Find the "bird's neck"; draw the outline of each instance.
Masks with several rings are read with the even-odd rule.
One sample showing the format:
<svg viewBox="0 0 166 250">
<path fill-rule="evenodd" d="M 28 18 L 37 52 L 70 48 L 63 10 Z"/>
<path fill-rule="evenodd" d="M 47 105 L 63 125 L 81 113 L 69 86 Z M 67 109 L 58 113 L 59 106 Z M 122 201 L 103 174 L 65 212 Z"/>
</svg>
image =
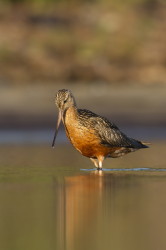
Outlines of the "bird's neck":
<svg viewBox="0 0 166 250">
<path fill-rule="evenodd" d="M 77 119 L 78 111 L 76 106 L 74 105 L 72 106 L 70 106 L 64 113 L 63 120 L 64 124 L 69 123 L 67 122 L 71 122 L 76 119 Z"/>
</svg>

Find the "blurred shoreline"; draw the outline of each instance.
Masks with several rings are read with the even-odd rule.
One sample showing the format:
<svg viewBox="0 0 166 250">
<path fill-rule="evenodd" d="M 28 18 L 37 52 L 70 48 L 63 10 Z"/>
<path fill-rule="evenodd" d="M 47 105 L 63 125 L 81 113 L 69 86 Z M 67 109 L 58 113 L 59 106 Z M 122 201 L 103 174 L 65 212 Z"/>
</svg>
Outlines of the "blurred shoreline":
<svg viewBox="0 0 166 250">
<path fill-rule="evenodd" d="M 26 86 L 20 86 L 6 85 L 0 86 L 1 89 L 0 94 L 0 128 L 7 129 L 16 128 L 14 129 L 27 128 L 54 128 L 58 111 L 54 103 L 54 98 L 58 89 L 69 88 L 75 97 L 78 108 L 88 109 L 98 114 L 105 116 L 119 126 L 123 125 L 128 126 L 166 126 L 166 120 L 165 110 L 166 104 L 166 86 L 162 85 L 141 86 L 135 85 L 121 85 L 97 84 L 77 84 L 70 85 L 66 83 L 61 83 L 57 84 L 30 84 Z"/>
<path fill-rule="evenodd" d="M 81 1 L 58 1 L 34 0 L 29 2 L 25 0 L 10 0 L 0 4 L 0 80 L 15 83 L 23 84 L 39 81 L 45 83 L 49 81 L 76 82 L 83 81 L 91 83 L 98 81 L 109 82 L 126 83 L 139 82 L 139 84 L 145 84 L 166 83 L 166 53 L 165 49 L 166 39 L 165 24 L 166 26 L 166 6 L 164 1 L 153 0 L 131 1 Z"/>
<path fill-rule="evenodd" d="M 15 129 L 54 128 L 58 111 L 54 104 L 54 97 L 58 89 L 66 88 L 72 91 L 79 108 L 84 108 L 106 117 L 119 126 L 166 126 L 166 45 L 166 34 L 165 30 L 166 20 L 166 6 L 164 1 L 145 0 L 139 1 L 80 1 L 59 1 L 33 0 L 29 2 L 25 0 L 9 0 L 0 4 L 0 121 L 0 129 Z"/>
</svg>

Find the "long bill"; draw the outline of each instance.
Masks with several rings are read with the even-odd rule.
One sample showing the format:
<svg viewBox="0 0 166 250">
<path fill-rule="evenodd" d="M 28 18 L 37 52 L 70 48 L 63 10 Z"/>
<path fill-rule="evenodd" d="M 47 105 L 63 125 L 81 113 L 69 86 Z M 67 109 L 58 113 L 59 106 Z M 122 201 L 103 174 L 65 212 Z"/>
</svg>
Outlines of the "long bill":
<svg viewBox="0 0 166 250">
<path fill-rule="evenodd" d="M 59 110 L 58 118 L 55 131 L 54 136 L 52 143 L 52 147 L 54 147 L 56 138 L 58 131 L 60 123 L 62 119 L 62 112 L 63 111 Z"/>
</svg>

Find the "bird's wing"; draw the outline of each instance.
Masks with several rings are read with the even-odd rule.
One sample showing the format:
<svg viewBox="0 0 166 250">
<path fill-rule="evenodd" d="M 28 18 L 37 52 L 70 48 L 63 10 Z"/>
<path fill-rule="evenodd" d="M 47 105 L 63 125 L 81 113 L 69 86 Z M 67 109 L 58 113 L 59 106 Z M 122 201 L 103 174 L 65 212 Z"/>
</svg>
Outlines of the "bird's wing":
<svg viewBox="0 0 166 250">
<path fill-rule="evenodd" d="M 141 148 L 142 146 L 141 142 L 138 141 L 134 139 L 128 137 L 123 133 L 121 132 L 117 126 L 113 123 L 107 120 L 107 119 L 92 112 L 87 110 L 79 110 L 79 112 L 80 116 L 85 117 L 81 120 L 84 121 L 84 125 L 89 126 L 89 128 L 93 128 L 96 135 L 97 136 L 100 138 L 102 144 L 106 145 L 104 146 L 120 147 L 137 148 Z"/>
</svg>

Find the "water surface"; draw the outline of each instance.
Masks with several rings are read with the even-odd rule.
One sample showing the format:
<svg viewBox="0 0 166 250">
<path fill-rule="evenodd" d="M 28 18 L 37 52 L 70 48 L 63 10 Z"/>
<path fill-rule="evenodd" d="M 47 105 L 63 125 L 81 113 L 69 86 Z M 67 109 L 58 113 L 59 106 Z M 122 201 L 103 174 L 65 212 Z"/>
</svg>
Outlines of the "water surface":
<svg viewBox="0 0 166 250">
<path fill-rule="evenodd" d="M 137 250 L 144 249 L 149 250 L 166 250 L 165 234 L 166 216 L 166 172 L 165 155 L 166 145 L 164 141 L 154 141 L 150 149 L 142 150 L 118 159 L 109 159 L 104 162 L 104 168 L 108 170 L 100 174 L 96 171 L 86 171 L 93 168 L 92 163 L 86 158 L 82 156 L 69 145 L 65 144 L 57 144 L 54 150 L 48 144 L 28 145 L 10 144 L 0 145 L 0 249 L 7 250 L 34 250 L 38 249 L 43 250 L 51 250 L 55 249 L 60 250 L 82 250 L 86 249 L 97 250 L 103 249 L 126 250 Z"/>
</svg>

